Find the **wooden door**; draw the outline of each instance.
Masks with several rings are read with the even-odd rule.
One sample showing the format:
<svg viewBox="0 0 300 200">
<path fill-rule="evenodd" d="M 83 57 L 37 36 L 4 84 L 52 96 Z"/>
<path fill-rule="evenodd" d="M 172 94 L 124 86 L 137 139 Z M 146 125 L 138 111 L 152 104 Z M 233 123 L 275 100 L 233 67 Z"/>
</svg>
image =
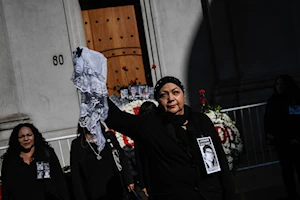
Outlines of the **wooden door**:
<svg viewBox="0 0 300 200">
<path fill-rule="evenodd" d="M 88 48 L 102 53 L 107 58 L 108 74 L 107 83 L 109 95 L 115 94 L 119 95 L 119 89 L 123 86 L 127 87 L 131 83 L 136 81 L 137 84 L 146 84 L 146 79 L 141 46 L 134 7 L 132 4 L 124 6 L 101 8 L 87 10 L 83 10 L 82 13 L 86 39 Z"/>
</svg>

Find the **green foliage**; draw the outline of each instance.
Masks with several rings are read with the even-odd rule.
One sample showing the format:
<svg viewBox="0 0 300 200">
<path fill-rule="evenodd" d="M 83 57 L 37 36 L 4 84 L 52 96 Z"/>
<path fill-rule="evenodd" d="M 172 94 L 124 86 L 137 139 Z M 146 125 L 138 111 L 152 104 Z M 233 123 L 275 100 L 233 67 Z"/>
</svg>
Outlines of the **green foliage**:
<svg viewBox="0 0 300 200">
<path fill-rule="evenodd" d="M 209 111 L 210 110 L 215 111 L 219 111 L 223 108 L 219 105 L 208 105 L 205 110 L 205 113 L 208 113 Z"/>
</svg>

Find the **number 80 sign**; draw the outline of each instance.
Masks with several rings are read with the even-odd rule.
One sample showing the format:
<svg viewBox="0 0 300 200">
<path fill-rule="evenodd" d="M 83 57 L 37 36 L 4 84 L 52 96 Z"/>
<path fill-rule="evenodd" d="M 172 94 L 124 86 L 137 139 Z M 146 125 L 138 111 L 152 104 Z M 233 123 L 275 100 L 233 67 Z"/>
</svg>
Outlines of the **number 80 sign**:
<svg viewBox="0 0 300 200">
<path fill-rule="evenodd" d="M 53 56 L 53 65 L 57 66 L 58 64 L 63 65 L 64 64 L 64 60 L 63 55 L 55 56 L 57 55 Z"/>
</svg>

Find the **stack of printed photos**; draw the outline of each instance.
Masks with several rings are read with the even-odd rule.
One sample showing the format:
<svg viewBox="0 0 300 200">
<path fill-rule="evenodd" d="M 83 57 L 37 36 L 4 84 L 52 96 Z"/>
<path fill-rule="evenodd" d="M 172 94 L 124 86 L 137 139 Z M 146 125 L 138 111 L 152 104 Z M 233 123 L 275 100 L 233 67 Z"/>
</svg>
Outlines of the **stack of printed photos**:
<svg viewBox="0 0 300 200">
<path fill-rule="evenodd" d="M 120 99 L 116 94 L 112 95 L 109 97 L 115 104 L 117 106 L 120 108 L 124 106 L 132 101 L 138 100 L 140 99 L 141 100 L 154 99 L 154 88 L 147 85 L 129 85 L 128 88 L 122 89 L 120 91 Z"/>
</svg>

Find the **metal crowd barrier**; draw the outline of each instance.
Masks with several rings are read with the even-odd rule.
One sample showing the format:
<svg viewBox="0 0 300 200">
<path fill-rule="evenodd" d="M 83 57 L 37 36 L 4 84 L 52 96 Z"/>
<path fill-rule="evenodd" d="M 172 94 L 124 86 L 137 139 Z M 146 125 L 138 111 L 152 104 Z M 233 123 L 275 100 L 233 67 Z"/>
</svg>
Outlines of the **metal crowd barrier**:
<svg viewBox="0 0 300 200">
<path fill-rule="evenodd" d="M 244 145 L 244 149 L 239 161 L 237 163 L 237 170 L 239 171 L 278 163 L 278 159 L 276 154 L 274 148 L 267 144 L 264 133 L 264 117 L 266 102 L 226 109 L 222 109 L 221 112 L 224 112 L 229 115 L 232 120 L 234 120 L 239 131 Z"/>
<path fill-rule="evenodd" d="M 240 159 L 237 164 L 237 170 L 244 170 L 267 165 L 278 163 L 278 160 L 274 149 L 267 145 L 265 139 L 263 129 L 263 119 L 265 108 L 266 102 L 261 103 L 237 107 L 225 109 L 222 109 L 221 112 L 224 112 L 230 116 L 232 120 L 234 120 L 239 131 L 244 145 L 244 149 Z M 71 135 L 53 138 L 46 140 L 54 149 L 58 157 L 62 167 L 70 165 L 70 148 L 71 142 L 76 136 L 75 134 Z M 0 155 L 3 155 L 8 147 L 9 146 L 2 146 L 0 149 Z"/>
</svg>

